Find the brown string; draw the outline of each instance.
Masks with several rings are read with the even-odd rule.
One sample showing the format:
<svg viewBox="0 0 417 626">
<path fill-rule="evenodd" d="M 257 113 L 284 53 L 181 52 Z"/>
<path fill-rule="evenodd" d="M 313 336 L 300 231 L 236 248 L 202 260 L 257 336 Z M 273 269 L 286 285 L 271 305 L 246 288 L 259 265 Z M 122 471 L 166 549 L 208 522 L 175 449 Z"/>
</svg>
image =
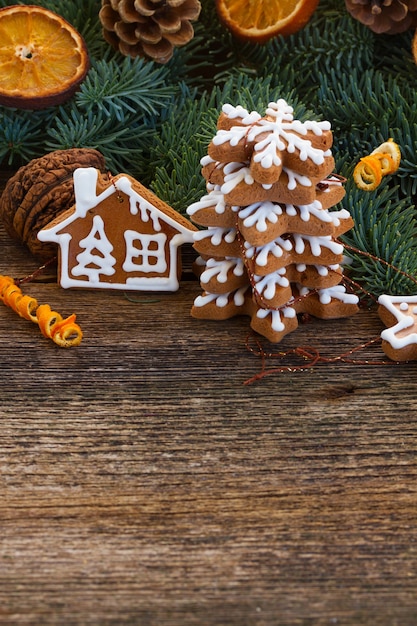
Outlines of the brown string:
<svg viewBox="0 0 417 626">
<path fill-rule="evenodd" d="M 415 284 L 417 284 L 417 279 L 411 275 L 395 266 L 389 262 L 374 255 L 368 252 L 359 249 L 343 242 L 341 242 L 344 248 L 352 251 L 360 255 L 368 257 L 377 262 L 385 265 L 396 272 L 411 280 Z"/>
<path fill-rule="evenodd" d="M 333 363 L 337 362 L 350 363 L 358 365 L 390 365 L 400 363 L 392 360 L 381 360 L 355 359 L 351 356 L 359 351 L 382 341 L 380 335 L 340 355 L 332 357 L 323 357 L 316 348 L 308 347 L 297 347 L 288 351 L 270 352 L 265 351 L 258 337 L 250 333 L 246 341 L 246 347 L 253 354 L 261 358 L 261 370 L 243 383 L 249 385 L 268 376 L 278 373 L 303 371 L 312 367 L 319 363 Z M 256 302 L 263 308 L 270 308 L 256 288 L 254 273 L 250 264 L 244 253 L 244 242 L 238 227 L 238 218 L 236 215 L 238 241 L 242 254 Z M 417 279 L 388 262 L 370 253 L 341 242 L 344 248 L 372 259 L 385 265 L 417 284 Z M 267 369 L 266 363 L 268 359 L 282 359 L 292 355 L 300 357 L 305 361 L 302 365 L 274 367 Z M 353 292 L 359 291 L 366 295 L 376 303 L 378 299 L 357 282 L 344 275 L 342 283 Z M 318 290 L 312 290 L 304 296 L 299 296 L 298 300 L 294 299 L 291 303 L 315 293 Z M 259 349 L 254 349 L 249 343 L 252 338 Z M 287 303 L 282 306 L 272 310 L 280 310 L 291 304 Z"/>
<path fill-rule="evenodd" d="M 19 286 L 24 283 L 30 282 L 34 280 L 46 269 L 51 265 L 56 262 L 57 258 L 58 257 L 54 256 L 46 262 L 31 274 L 21 278 L 14 279 L 14 283 L 18 286 Z"/>
<path fill-rule="evenodd" d="M 116 191 L 116 196 L 119 202 L 120 203 L 124 202 L 124 198 L 123 197 L 120 193 L 119 189 L 117 188 L 115 180 L 110 171 L 108 171 L 107 174 L 111 183 L 115 189 Z"/>
<path fill-rule="evenodd" d="M 256 356 L 261 358 L 261 368 L 259 372 L 252 377 L 246 380 L 243 384 L 250 385 L 257 381 L 274 374 L 288 372 L 304 371 L 313 367 L 319 363 L 326 363 L 326 364 L 339 362 L 348 363 L 359 365 L 391 365 L 398 362 L 387 360 L 383 360 L 355 359 L 350 357 L 357 352 L 380 342 L 381 340 L 380 336 L 374 338 L 339 355 L 332 357 L 323 357 L 318 350 L 309 346 L 300 346 L 286 351 L 268 352 L 263 348 L 259 337 L 251 333 L 246 340 L 246 346 L 248 350 Z M 301 365 L 275 367 L 267 369 L 267 360 L 273 358 L 281 360 L 292 355 L 298 356 L 305 362 Z M 257 349 L 253 348 L 250 343 L 251 339 L 256 343 Z"/>
</svg>

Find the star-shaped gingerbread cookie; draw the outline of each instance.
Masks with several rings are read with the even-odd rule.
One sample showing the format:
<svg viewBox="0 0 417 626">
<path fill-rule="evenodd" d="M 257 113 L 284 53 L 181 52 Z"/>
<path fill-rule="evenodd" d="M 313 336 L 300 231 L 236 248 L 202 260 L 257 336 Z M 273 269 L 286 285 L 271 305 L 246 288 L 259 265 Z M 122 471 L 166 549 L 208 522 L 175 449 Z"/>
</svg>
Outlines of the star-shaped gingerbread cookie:
<svg viewBox="0 0 417 626">
<path fill-rule="evenodd" d="M 395 361 L 407 361 L 417 359 L 417 295 L 413 296 L 395 296 L 383 294 L 378 299 L 379 306 L 378 311 L 379 316 L 387 328 L 381 332 L 382 344 L 382 349 L 389 358 Z"/>
</svg>

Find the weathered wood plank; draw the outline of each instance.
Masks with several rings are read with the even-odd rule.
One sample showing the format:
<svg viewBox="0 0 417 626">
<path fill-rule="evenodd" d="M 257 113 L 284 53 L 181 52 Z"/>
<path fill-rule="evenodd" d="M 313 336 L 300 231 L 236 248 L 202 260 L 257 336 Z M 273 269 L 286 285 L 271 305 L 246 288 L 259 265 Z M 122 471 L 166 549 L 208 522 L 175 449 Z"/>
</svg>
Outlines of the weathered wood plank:
<svg viewBox="0 0 417 626">
<path fill-rule="evenodd" d="M 246 387 L 243 383 L 259 371 L 261 362 L 245 348 L 249 322 L 244 317 L 219 323 L 191 319 L 189 309 L 199 290 L 197 281 L 184 281 L 178 293 L 137 297 L 144 302 L 133 302 L 120 292 L 62 291 L 47 274 L 45 282 L 27 283 L 22 289 L 65 315 L 76 312 L 85 335 L 80 347 L 64 351 L 41 336 L 36 326 L 0 306 L 1 370 L 0 449 L 0 624 L 61 625 L 243 626 L 328 624 L 415 626 L 417 611 L 417 488 L 416 364 L 372 364 L 385 357 L 377 344 L 357 354 L 369 364 L 321 363 L 305 371 L 279 373 Z M 283 351 L 301 345 L 312 346 L 328 357 L 336 356 L 379 335 L 382 326 L 374 311 L 362 311 L 352 319 L 305 323 L 281 344 Z M 36 269 L 37 262 L 0 230 L 0 272 L 21 277 Z M 287 362 L 295 367 L 300 361 L 291 356 Z"/>
</svg>

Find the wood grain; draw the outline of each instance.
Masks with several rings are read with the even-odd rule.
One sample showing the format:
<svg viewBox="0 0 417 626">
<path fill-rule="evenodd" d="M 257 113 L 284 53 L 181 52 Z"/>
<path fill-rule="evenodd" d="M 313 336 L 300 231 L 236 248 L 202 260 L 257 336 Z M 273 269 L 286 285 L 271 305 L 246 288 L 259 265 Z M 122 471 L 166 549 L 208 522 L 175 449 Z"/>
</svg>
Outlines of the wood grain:
<svg viewBox="0 0 417 626">
<path fill-rule="evenodd" d="M 417 623 L 417 409 L 416 364 L 374 364 L 384 358 L 379 343 L 355 355 L 368 364 L 322 363 L 302 371 L 277 373 L 248 386 L 243 383 L 261 370 L 261 360 L 247 350 L 248 319 L 243 318 L 211 323 L 190 318 L 189 310 L 200 287 L 187 274 L 177 294 L 139 295 L 135 303 L 119 292 L 64 291 L 47 274 L 43 280 L 26 284 L 24 290 L 65 315 L 76 312 L 85 335 L 80 347 L 63 351 L 41 336 L 36 327 L 2 306 L 0 310 L 1 366 L 0 456 L 0 625 L 270 626 L 364 625 L 413 626 Z M 375 312 L 364 310 L 352 319 L 303 323 L 280 347 L 311 346 L 330 358 L 379 336 L 382 326 Z M 34 272 L 38 262 L 0 229 L 0 271 L 18 278 Z M 301 362 L 293 355 L 284 362 L 294 367 Z"/>
</svg>

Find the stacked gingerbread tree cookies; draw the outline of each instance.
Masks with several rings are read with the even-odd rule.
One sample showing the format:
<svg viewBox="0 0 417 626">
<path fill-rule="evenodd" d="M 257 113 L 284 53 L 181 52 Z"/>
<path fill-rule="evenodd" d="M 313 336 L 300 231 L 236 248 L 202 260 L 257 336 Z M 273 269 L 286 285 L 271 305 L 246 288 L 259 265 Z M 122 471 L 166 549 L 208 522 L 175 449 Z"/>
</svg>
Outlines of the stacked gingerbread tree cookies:
<svg viewBox="0 0 417 626">
<path fill-rule="evenodd" d="M 218 120 L 217 131 L 208 148 L 208 155 L 202 159 L 202 172 L 207 184 L 207 194 L 186 210 L 194 223 L 203 228 L 194 234 L 194 247 L 199 254 L 200 282 L 203 293 L 196 298 L 191 312 L 194 317 L 205 319 L 225 319 L 239 314 L 249 315 L 251 327 L 272 342 L 278 342 L 298 326 L 297 313 L 306 313 L 325 319 L 351 316 L 357 311 L 358 298 L 340 284 L 343 278 L 341 266 L 344 256 L 344 247 L 337 238 L 354 226 L 349 211 L 332 209 L 346 194 L 340 177 L 333 173 L 335 165 L 331 152 L 332 136 L 329 122 L 301 121 L 294 119 L 293 110 L 283 99 L 269 104 L 264 117 L 239 106 L 224 105 Z"/>
</svg>

